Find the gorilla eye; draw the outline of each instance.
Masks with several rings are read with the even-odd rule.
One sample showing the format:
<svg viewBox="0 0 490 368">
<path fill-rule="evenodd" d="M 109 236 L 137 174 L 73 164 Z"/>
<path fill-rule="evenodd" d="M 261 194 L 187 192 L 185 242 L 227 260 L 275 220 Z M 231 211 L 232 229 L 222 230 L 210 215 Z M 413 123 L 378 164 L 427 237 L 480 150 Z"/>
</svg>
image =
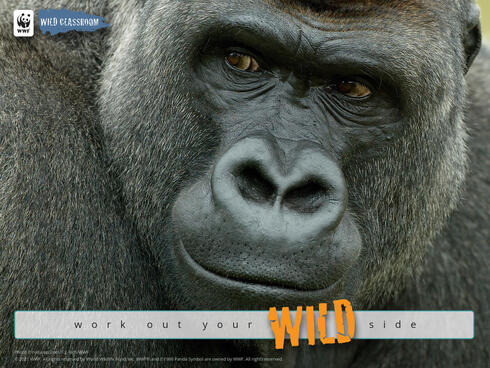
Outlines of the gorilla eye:
<svg viewBox="0 0 490 368">
<path fill-rule="evenodd" d="M 366 85 L 360 82 L 356 81 L 341 81 L 336 84 L 336 89 L 341 93 L 349 97 L 356 98 L 365 98 L 371 96 L 372 92 L 370 88 Z"/>
<path fill-rule="evenodd" d="M 233 67 L 243 71 L 255 72 L 259 71 L 260 67 L 256 59 L 249 55 L 244 54 L 236 52 L 230 52 L 226 57 L 226 62 Z"/>
</svg>

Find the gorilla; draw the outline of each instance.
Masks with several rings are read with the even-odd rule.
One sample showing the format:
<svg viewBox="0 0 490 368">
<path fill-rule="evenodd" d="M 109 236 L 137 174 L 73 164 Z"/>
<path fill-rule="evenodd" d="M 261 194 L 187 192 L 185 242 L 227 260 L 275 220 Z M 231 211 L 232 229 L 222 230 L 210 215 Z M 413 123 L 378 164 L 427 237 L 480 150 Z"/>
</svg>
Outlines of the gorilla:
<svg viewBox="0 0 490 368">
<path fill-rule="evenodd" d="M 12 367 L 21 352 L 87 351 L 90 357 L 246 356 L 279 358 L 280 362 L 255 363 L 260 366 L 303 367 L 486 367 L 488 363 L 489 237 L 490 48 L 481 45 L 479 10 L 472 0 L 221 0 L 25 1 L 17 3 L 0 0 L 0 366 Z M 306 346 L 275 351 L 273 341 L 57 340 L 15 340 L 13 318 L 15 310 L 133 310 L 198 309 L 241 310 L 317 304 L 347 297 L 357 310 L 474 310 L 475 338 L 471 340 L 357 340 L 345 345 Z M 103 16 L 112 27 L 92 33 L 41 34 L 38 27 L 33 38 L 16 39 L 12 34 L 12 10 L 62 8 Z M 21 366 L 57 367 L 56 362 L 38 361 Z M 96 361 L 71 366 L 102 366 Z"/>
</svg>

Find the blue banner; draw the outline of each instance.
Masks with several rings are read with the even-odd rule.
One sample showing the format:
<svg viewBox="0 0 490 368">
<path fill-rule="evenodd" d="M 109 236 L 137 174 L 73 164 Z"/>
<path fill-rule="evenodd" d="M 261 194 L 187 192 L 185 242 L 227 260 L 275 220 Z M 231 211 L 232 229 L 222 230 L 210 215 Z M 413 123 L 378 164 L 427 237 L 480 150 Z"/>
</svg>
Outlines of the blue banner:
<svg viewBox="0 0 490 368">
<path fill-rule="evenodd" d="M 72 11 L 64 9 L 48 9 L 44 10 L 39 10 L 39 21 L 40 29 L 44 35 L 48 32 L 52 35 L 54 35 L 71 31 L 92 32 L 102 28 L 109 27 L 110 25 L 104 22 L 104 18 L 100 16 L 92 15 L 81 12 Z"/>
</svg>

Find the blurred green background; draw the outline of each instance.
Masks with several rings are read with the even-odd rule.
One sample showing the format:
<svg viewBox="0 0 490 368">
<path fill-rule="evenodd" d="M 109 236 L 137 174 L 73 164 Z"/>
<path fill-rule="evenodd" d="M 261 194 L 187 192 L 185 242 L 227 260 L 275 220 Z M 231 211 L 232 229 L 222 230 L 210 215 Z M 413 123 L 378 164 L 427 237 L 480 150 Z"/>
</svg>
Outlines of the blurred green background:
<svg viewBox="0 0 490 368">
<path fill-rule="evenodd" d="M 482 13 L 482 27 L 484 36 L 487 41 L 490 41 L 490 0 L 478 0 L 477 2 L 479 5 L 481 9 Z"/>
</svg>

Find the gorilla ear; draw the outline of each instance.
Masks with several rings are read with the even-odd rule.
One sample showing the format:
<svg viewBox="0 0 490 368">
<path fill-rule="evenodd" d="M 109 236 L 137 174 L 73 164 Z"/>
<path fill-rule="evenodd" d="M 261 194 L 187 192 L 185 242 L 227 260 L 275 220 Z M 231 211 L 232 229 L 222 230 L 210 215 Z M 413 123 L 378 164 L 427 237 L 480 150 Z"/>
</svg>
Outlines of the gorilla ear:
<svg viewBox="0 0 490 368">
<path fill-rule="evenodd" d="M 481 31 L 480 14 L 480 9 L 477 5 L 473 3 L 470 9 L 468 14 L 468 18 L 466 24 L 466 32 L 464 40 L 464 46 L 466 58 L 466 68 L 465 73 L 468 71 L 473 62 L 475 58 L 478 54 L 481 47 L 482 39 Z"/>
</svg>

